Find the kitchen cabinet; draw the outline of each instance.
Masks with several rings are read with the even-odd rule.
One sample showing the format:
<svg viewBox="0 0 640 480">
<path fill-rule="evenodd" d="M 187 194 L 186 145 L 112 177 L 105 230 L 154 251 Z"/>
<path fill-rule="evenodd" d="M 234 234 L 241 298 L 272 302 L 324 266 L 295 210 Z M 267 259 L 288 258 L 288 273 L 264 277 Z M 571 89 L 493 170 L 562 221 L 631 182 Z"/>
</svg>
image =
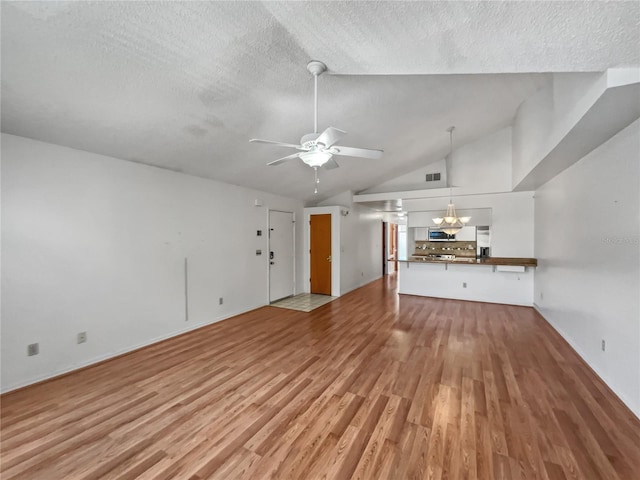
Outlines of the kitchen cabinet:
<svg viewBox="0 0 640 480">
<path fill-rule="evenodd" d="M 420 240 L 425 241 L 423 240 L 428 240 L 428 227 L 418 227 L 414 228 L 414 240 Z"/>
<path fill-rule="evenodd" d="M 476 226 L 466 226 L 456 233 L 456 241 L 476 241 Z"/>
</svg>

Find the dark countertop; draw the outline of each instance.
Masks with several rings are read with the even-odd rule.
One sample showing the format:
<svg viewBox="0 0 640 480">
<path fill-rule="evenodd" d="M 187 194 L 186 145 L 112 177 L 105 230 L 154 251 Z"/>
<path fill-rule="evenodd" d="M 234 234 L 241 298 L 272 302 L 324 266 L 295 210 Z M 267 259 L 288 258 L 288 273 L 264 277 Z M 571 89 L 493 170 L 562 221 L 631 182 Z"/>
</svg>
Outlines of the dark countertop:
<svg viewBox="0 0 640 480">
<path fill-rule="evenodd" d="M 464 258 L 462 257 L 451 260 L 442 260 L 430 258 L 426 256 L 413 256 L 408 260 L 402 260 L 402 262 L 413 263 L 424 263 L 447 264 L 481 265 L 491 265 L 537 267 L 537 259 L 535 258 L 498 257 L 477 258 Z"/>
</svg>

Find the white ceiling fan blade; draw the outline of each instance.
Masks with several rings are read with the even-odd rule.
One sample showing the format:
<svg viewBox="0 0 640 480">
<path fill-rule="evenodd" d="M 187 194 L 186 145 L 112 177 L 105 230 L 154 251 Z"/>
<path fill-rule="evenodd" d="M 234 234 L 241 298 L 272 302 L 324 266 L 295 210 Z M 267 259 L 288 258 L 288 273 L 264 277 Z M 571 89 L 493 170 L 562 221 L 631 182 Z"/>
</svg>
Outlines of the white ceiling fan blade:
<svg viewBox="0 0 640 480">
<path fill-rule="evenodd" d="M 346 132 L 333 127 L 329 127 L 316 139 L 316 143 L 322 143 L 327 149 L 333 145 L 341 139 L 346 133 Z"/>
<path fill-rule="evenodd" d="M 339 164 L 332 158 L 331 158 L 323 165 L 325 169 L 329 170 L 332 169 L 339 168 Z"/>
<path fill-rule="evenodd" d="M 333 154 L 346 156 L 359 157 L 373 159 L 380 159 L 383 154 L 383 150 L 365 149 L 357 148 L 340 146 L 336 146 L 331 149 Z"/>
<path fill-rule="evenodd" d="M 279 165 L 279 164 L 289 160 L 291 160 L 295 158 L 299 158 L 299 154 L 298 153 L 283 157 L 279 159 L 272 161 L 266 164 L 269 166 Z"/>
<path fill-rule="evenodd" d="M 292 144 L 273 141 L 261 139 L 250 139 L 249 142 L 270 144 L 287 147 L 296 148 L 300 149 L 300 145 L 296 145 Z"/>
</svg>

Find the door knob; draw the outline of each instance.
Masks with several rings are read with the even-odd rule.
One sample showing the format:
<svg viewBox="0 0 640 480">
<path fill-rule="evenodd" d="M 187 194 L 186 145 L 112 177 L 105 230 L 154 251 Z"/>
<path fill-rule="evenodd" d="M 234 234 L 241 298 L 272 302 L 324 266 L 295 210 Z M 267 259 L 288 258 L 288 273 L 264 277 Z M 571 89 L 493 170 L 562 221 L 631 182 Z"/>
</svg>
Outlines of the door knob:
<svg viewBox="0 0 640 480">
<path fill-rule="evenodd" d="M 333 257 L 329 256 L 327 257 L 327 261 L 331 262 L 332 258 Z"/>
</svg>

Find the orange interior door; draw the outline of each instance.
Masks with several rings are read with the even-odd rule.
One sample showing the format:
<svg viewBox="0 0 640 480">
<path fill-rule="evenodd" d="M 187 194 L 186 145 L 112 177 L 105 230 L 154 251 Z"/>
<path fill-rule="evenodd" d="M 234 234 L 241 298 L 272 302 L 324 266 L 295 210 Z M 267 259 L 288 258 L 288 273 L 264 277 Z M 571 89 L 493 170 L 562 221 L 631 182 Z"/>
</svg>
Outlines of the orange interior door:
<svg viewBox="0 0 640 480">
<path fill-rule="evenodd" d="M 311 293 L 331 295 L 331 214 L 310 215 L 310 273 Z"/>
<path fill-rule="evenodd" d="M 397 271 L 398 267 L 397 262 L 397 224 L 390 224 L 390 256 L 389 260 L 393 261 L 394 271 Z"/>
<path fill-rule="evenodd" d="M 394 264 L 395 270 L 397 273 L 398 269 L 398 237 L 399 229 L 398 225 L 394 225 L 394 257 L 395 261 Z"/>
</svg>

